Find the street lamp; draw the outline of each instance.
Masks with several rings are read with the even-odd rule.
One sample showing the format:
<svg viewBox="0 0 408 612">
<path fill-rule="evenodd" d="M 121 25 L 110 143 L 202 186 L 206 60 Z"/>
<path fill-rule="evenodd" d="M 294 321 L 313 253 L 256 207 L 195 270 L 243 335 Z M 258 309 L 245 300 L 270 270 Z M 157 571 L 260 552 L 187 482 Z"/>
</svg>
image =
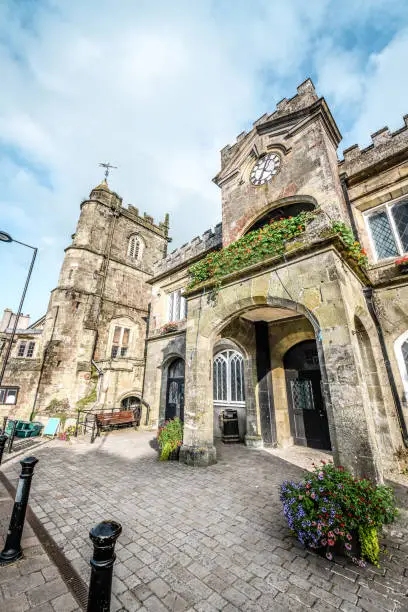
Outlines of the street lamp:
<svg viewBox="0 0 408 612">
<path fill-rule="evenodd" d="M 13 342 L 23 305 L 27 289 L 36 257 L 38 249 L 30 245 L 21 242 L 13 238 L 6 232 L 0 230 L 0 242 L 16 242 L 16 243 L 27 247 L 33 250 L 32 258 L 27 277 L 21 298 L 18 310 L 5 356 L 2 365 L 0 375 L 0 384 L 1 386 L 5 371 L 12 347 Z"/>
</svg>

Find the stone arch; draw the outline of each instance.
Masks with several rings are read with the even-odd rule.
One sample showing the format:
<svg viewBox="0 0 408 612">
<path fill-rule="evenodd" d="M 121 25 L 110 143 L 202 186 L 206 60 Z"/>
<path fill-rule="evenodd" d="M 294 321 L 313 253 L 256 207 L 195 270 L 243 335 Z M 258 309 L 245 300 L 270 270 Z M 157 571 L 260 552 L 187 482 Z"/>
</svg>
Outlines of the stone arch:
<svg viewBox="0 0 408 612">
<path fill-rule="evenodd" d="M 248 221 L 243 227 L 238 237 L 244 236 L 255 225 L 270 212 L 272 212 L 277 209 L 284 208 L 291 206 L 305 204 L 305 210 L 312 210 L 318 208 L 317 200 L 313 197 L 308 195 L 300 195 L 298 196 L 289 196 L 270 202 L 257 212 L 257 214 Z"/>
<path fill-rule="evenodd" d="M 167 396 L 167 392 L 169 377 L 169 369 L 174 362 L 181 360 L 186 366 L 185 355 L 180 350 L 176 350 L 169 347 L 165 347 L 170 349 L 165 352 L 163 360 L 160 366 L 161 372 L 160 397 L 159 412 L 159 422 L 163 422 L 165 419 Z"/>
<path fill-rule="evenodd" d="M 234 318 L 238 317 L 245 312 L 264 306 L 269 306 L 277 308 L 282 308 L 291 310 L 295 313 L 304 315 L 310 322 L 316 334 L 320 335 L 320 325 L 316 316 L 305 306 L 299 302 L 289 299 L 268 295 L 267 296 L 260 294 L 251 296 L 250 294 L 239 298 L 230 304 L 223 304 L 223 308 L 222 317 L 217 311 L 219 308 L 217 304 L 215 307 L 213 321 L 219 321 L 213 325 L 210 331 L 210 336 L 213 342 L 215 337 L 219 334 Z"/>
</svg>

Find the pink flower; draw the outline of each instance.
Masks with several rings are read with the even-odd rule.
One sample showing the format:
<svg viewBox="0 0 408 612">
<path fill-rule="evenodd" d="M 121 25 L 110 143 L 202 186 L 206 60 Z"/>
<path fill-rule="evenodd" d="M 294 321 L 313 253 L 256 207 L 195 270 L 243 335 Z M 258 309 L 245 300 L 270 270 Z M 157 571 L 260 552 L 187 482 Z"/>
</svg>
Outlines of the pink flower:
<svg viewBox="0 0 408 612">
<path fill-rule="evenodd" d="M 347 533 L 349 534 L 346 534 L 346 538 L 350 541 L 352 540 L 352 538 L 351 534 Z"/>
<path fill-rule="evenodd" d="M 313 499 L 315 499 L 316 496 L 314 492 L 312 493 L 311 493 L 310 497 Z"/>
<path fill-rule="evenodd" d="M 321 542 L 322 546 L 326 546 L 327 542 L 327 541 L 326 539 L 322 539 Z"/>
<path fill-rule="evenodd" d="M 346 543 L 345 546 L 345 548 L 349 551 L 350 551 L 352 547 L 350 543 Z"/>
<path fill-rule="evenodd" d="M 330 546 L 334 546 L 335 542 L 336 541 L 332 539 L 328 539 L 328 545 Z"/>
<path fill-rule="evenodd" d="M 299 500 L 302 500 L 304 498 L 302 497 L 304 496 L 300 495 L 298 496 Z"/>
<path fill-rule="evenodd" d="M 328 537 L 332 538 L 334 537 L 334 533 L 331 531 L 328 532 Z"/>
</svg>

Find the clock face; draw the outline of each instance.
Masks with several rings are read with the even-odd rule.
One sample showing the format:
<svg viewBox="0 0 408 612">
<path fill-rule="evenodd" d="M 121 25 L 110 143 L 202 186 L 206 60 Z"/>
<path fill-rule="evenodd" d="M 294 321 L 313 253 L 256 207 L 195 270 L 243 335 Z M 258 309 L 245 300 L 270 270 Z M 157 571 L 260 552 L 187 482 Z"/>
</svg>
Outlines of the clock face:
<svg viewBox="0 0 408 612">
<path fill-rule="evenodd" d="M 255 185 L 263 185 L 270 181 L 273 177 L 278 171 L 280 166 L 280 157 L 275 153 L 269 153 L 258 159 L 253 168 L 251 172 L 250 178 L 251 182 Z"/>
</svg>

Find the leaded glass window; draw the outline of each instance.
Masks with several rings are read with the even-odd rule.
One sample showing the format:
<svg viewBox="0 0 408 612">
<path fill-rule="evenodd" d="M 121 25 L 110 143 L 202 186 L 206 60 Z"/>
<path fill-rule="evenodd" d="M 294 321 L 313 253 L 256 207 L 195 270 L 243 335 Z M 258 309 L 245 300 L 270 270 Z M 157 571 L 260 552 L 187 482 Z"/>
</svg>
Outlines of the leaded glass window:
<svg viewBox="0 0 408 612">
<path fill-rule="evenodd" d="M 367 213 L 367 220 L 373 246 L 377 259 L 379 260 L 398 256 L 408 252 L 408 201 L 404 201 L 395 203 L 387 204 L 377 208 L 374 211 Z"/>
<path fill-rule="evenodd" d="M 392 213 L 400 240 L 404 251 L 408 251 L 408 202 L 403 202 L 392 207 Z"/>
<path fill-rule="evenodd" d="M 398 251 L 389 219 L 386 212 L 382 211 L 369 217 L 369 222 L 371 233 L 378 259 L 382 259 L 398 255 Z"/>
<path fill-rule="evenodd" d="M 213 363 L 213 393 L 214 401 L 225 403 L 241 403 L 245 401 L 244 384 L 244 376 L 243 357 L 238 352 L 231 350 L 227 350 L 217 354 Z"/>
</svg>

